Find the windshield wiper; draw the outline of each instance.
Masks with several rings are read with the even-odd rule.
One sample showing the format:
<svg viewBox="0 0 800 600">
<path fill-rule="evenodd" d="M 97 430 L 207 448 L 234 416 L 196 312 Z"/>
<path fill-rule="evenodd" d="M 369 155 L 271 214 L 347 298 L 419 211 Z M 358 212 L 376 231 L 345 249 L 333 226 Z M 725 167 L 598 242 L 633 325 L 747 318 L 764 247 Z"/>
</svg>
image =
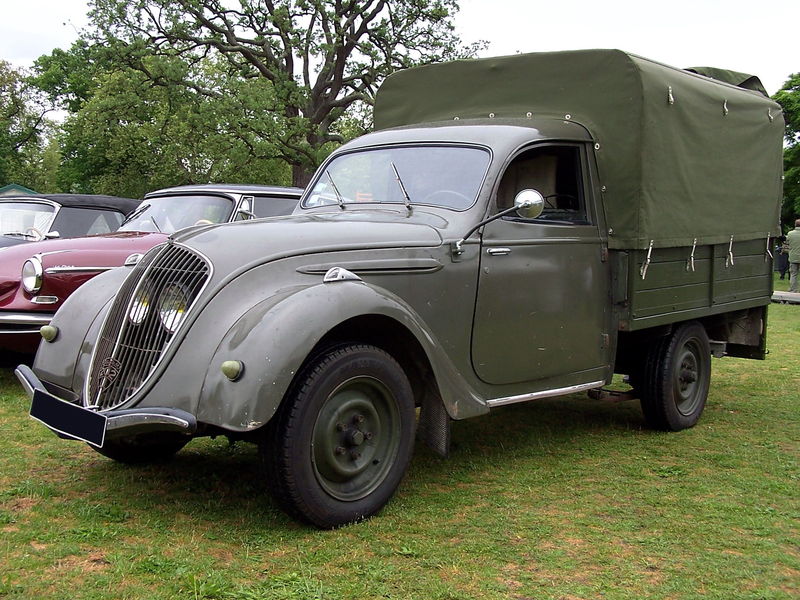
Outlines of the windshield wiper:
<svg viewBox="0 0 800 600">
<path fill-rule="evenodd" d="M 150 219 L 155 227 L 160 234 L 162 231 L 162 230 L 156 221 L 154 217 L 151 214 Z"/>
<path fill-rule="evenodd" d="M 325 172 L 335 193 L 339 207 L 343 210 L 345 209 L 344 200 L 339 191 L 331 175 L 327 169 Z"/>
<path fill-rule="evenodd" d="M 5 232 L 1 235 L 12 237 L 23 237 L 27 238 L 32 237 L 36 237 L 35 235 L 30 233 L 17 231 L 12 231 L 10 232 Z"/>
<path fill-rule="evenodd" d="M 121 226 L 126 224 L 139 216 L 150 207 L 149 203 L 141 206 L 125 218 L 123 222 L 119 225 Z"/>
<path fill-rule="evenodd" d="M 407 191 L 403 183 L 399 173 L 393 161 L 390 162 L 392 168 L 394 172 L 399 186 L 404 197 L 406 207 L 410 215 L 412 211 L 411 200 Z"/>
</svg>

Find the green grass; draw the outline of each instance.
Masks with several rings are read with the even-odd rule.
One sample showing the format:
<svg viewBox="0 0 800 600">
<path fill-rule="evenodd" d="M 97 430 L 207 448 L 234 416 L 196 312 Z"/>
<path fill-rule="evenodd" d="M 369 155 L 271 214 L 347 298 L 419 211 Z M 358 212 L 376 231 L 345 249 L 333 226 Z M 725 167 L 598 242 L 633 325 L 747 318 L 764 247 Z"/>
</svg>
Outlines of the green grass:
<svg viewBox="0 0 800 600">
<path fill-rule="evenodd" d="M 790 281 L 789 280 L 789 274 L 787 270 L 784 280 L 781 280 L 778 273 L 774 273 L 773 282 L 774 280 L 774 291 L 788 291 Z"/>
<path fill-rule="evenodd" d="M 800 365 L 800 306 L 772 305 L 769 324 L 770 353 L 766 361 L 715 360 L 711 394 L 703 419 L 694 429 L 670 434 L 646 430 L 636 401 L 591 401 L 582 395 L 502 408 L 485 417 L 454 424 L 452 458 L 442 461 L 418 445 L 409 475 L 388 507 L 373 520 L 328 532 L 306 528 L 285 517 L 265 494 L 255 447 L 218 440 L 196 440 L 165 465 L 134 468 L 113 463 L 78 443 L 61 441 L 27 416 L 28 403 L 9 368 L 0 371 L 0 598 L 148 599 L 336 599 L 340 598 L 501 599 L 691 598 L 765 600 L 797 598 L 800 594 L 800 469 L 798 465 Z"/>
</svg>

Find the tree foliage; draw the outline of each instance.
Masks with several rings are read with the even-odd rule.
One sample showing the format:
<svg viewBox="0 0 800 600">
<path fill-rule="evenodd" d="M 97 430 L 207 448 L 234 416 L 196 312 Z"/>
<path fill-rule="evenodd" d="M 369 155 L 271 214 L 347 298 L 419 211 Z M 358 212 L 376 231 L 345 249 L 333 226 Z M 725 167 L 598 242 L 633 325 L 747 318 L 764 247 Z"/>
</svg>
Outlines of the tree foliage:
<svg viewBox="0 0 800 600">
<path fill-rule="evenodd" d="M 36 88 L 30 85 L 24 72 L 13 68 L 7 62 L 0 60 L 0 185 L 15 182 L 32 188 L 37 184 L 35 165 L 42 157 L 44 151 L 45 133 L 50 124 L 46 117 L 48 109 L 42 101 Z"/>
<path fill-rule="evenodd" d="M 173 185 L 214 181 L 283 184 L 290 181 L 289 170 L 264 132 L 270 130 L 272 118 L 260 108 L 271 101 L 272 90 L 266 81 L 237 79 L 226 61 L 205 59 L 189 64 L 175 56 L 153 56 L 142 43 L 119 46 L 98 46 L 79 41 L 68 51 L 57 51 L 37 61 L 38 83 L 54 102 L 69 112 L 59 137 L 63 158 L 58 180 L 60 189 L 89 193 L 110 193 L 138 197 L 150 190 Z M 203 91 L 177 84 L 189 77 L 203 85 Z"/>
<path fill-rule="evenodd" d="M 274 141 L 280 157 L 294 167 L 294 183 L 304 185 L 331 143 L 344 139 L 336 124 L 361 103 L 371 104 L 379 82 L 396 69 L 474 55 L 480 45 L 463 46 L 454 32 L 452 16 L 459 8 L 455 0 L 92 0 L 92 18 L 97 31 L 97 42 L 107 45 L 143 43 L 156 56 L 181 57 L 186 64 L 223 57 L 237 79 L 267 81 L 271 90 L 271 103 L 264 102 L 260 109 L 271 114 L 270 128 L 263 133 Z M 181 84 L 200 94 L 214 94 L 205 81 L 191 76 L 195 69 L 187 70 Z M 158 81 L 156 75 L 143 70 L 151 80 Z"/>
<path fill-rule="evenodd" d="M 784 151 L 784 199 L 782 211 L 782 221 L 788 226 L 793 226 L 794 220 L 800 217 L 800 72 L 791 76 L 781 89 L 774 95 L 774 99 L 781 104 L 786 122 L 786 147 Z"/>
</svg>

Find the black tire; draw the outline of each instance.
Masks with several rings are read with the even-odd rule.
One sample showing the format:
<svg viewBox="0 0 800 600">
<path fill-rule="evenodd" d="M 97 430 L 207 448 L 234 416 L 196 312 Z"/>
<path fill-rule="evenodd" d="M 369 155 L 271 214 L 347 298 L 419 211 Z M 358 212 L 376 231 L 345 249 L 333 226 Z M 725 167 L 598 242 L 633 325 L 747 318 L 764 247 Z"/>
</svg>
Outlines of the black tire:
<svg viewBox="0 0 800 600">
<path fill-rule="evenodd" d="M 415 410 L 411 386 L 402 368 L 389 354 L 375 347 L 366 345 L 346 345 L 334 348 L 315 357 L 303 369 L 266 431 L 260 447 L 266 471 L 267 487 L 278 502 L 290 515 L 322 528 L 331 528 L 361 520 L 377 513 L 393 495 L 406 471 L 413 451 L 415 420 Z"/>
<path fill-rule="evenodd" d="M 641 405 L 647 424 L 652 428 L 667 431 L 678 431 L 694 426 L 702 414 L 708 394 L 711 369 L 711 353 L 707 333 L 699 322 L 688 322 L 676 328 L 672 334 L 658 340 L 647 350 L 641 383 L 636 377 L 636 385 L 639 392 Z"/>
<path fill-rule="evenodd" d="M 118 462 L 129 464 L 145 464 L 165 461 L 169 459 L 186 445 L 191 437 L 179 434 L 169 434 L 149 433 L 134 436 L 124 437 L 106 441 L 102 448 L 91 446 L 97 452 Z"/>
</svg>

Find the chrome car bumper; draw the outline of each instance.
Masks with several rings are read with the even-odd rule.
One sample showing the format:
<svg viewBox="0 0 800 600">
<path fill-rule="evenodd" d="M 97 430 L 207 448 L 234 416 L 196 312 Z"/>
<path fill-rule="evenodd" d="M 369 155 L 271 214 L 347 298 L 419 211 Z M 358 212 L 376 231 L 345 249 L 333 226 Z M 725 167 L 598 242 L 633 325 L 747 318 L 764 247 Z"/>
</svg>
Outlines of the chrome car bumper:
<svg viewBox="0 0 800 600">
<path fill-rule="evenodd" d="M 41 422 L 62 438 L 80 440 L 102 448 L 106 439 L 153 432 L 174 432 L 191 435 L 197 431 L 197 422 L 194 416 L 184 411 L 167 408 L 143 408 L 125 409 L 102 412 L 68 402 L 50 393 L 27 365 L 19 365 L 14 372 L 32 401 L 30 413 L 31 417 Z"/>
<path fill-rule="evenodd" d="M 26 313 L 0 312 L 0 334 L 23 334 L 38 333 L 41 327 L 49 324 L 55 313 Z"/>
</svg>

